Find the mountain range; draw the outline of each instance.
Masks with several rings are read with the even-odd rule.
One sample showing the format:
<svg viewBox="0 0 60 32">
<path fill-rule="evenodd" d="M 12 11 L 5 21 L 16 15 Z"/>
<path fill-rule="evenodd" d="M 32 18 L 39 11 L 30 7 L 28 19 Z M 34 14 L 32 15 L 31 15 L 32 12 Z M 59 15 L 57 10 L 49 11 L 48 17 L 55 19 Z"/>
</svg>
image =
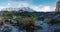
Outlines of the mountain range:
<svg viewBox="0 0 60 32">
<path fill-rule="evenodd" d="M 43 20 L 47 18 L 49 18 L 55 15 L 55 12 L 37 12 L 32 9 L 28 7 L 25 7 L 21 8 L 17 11 L 10 11 L 4 10 L 6 11 L 0 11 L 3 12 L 14 14 L 19 13 L 17 14 L 24 12 L 26 12 L 28 14 L 27 12 L 31 12 L 31 13 L 36 15 L 38 18 L 38 20 Z"/>
</svg>

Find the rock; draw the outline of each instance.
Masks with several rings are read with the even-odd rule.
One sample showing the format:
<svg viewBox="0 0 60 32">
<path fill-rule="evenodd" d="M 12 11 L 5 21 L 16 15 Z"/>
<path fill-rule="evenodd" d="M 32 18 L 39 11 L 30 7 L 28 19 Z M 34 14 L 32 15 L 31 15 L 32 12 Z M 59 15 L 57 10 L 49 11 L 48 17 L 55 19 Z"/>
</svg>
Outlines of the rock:
<svg viewBox="0 0 60 32">
<path fill-rule="evenodd" d="M 60 29 L 55 29 L 54 32 L 60 32 Z"/>
</svg>

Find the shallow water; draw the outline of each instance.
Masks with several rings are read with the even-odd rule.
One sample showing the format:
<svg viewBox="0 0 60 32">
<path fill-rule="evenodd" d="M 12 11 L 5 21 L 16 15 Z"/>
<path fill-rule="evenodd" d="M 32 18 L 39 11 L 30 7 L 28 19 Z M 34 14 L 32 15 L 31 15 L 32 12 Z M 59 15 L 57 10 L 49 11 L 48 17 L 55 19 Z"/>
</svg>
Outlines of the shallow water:
<svg viewBox="0 0 60 32">
<path fill-rule="evenodd" d="M 54 29 L 55 25 L 49 25 L 45 23 L 42 21 L 38 21 L 38 23 L 37 21 L 38 25 L 42 27 L 42 29 L 34 30 L 34 32 L 54 32 L 55 27 Z M 5 29 L 3 28 L 7 26 L 11 28 L 13 30 L 10 32 L 27 32 L 24 30 L 18 30 L 20 29 L 16 26 L 11 26 L 11 25 L 7 23 L 2 27 L 0 27 L 0 32 L 2 32 L 3 29 Z"/>
</svg>

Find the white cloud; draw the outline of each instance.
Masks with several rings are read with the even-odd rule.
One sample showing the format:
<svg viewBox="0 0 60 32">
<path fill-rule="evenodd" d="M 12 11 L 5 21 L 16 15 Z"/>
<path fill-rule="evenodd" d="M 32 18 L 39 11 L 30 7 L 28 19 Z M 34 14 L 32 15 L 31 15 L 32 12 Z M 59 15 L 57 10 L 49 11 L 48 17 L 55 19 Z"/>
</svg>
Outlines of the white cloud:
<svg viewBox="0 0 60 32">
<path fill-rule="evenodd" d="M 31 4 L 21 2 L 18 4 L 18 7 L 27 7 Z"/>
<path fill-rule="evenodd" d="M 42 6 L 32 6 L 29 8 L 33 8 L 32 9 L 37 11 L 38 12 L 49 12 L 54 11 L 55 7 L 45 6 L 40 7 Z"/>
<path fill-rule="evenodd" d="M 6 7 L 0 6 L 0 12 L 1 10 L 2 9 Z"/>
<path fill-rule="evenodd" d="M 34 10 L 38 12 L 49 12 L 54 10 L 55 8 L 56 7 L 52 7 L 48 5 L 38 5 L 38 6 L 31 4 L 27 2 L 9 2 L 9 4 L 8 2 L 6 6 L 2 6 L 2 7 L 0 5 L 0 10 L 3 8 L 12 7 L 18 8 L 25 7 L 29 7 Z"/>
</svg>

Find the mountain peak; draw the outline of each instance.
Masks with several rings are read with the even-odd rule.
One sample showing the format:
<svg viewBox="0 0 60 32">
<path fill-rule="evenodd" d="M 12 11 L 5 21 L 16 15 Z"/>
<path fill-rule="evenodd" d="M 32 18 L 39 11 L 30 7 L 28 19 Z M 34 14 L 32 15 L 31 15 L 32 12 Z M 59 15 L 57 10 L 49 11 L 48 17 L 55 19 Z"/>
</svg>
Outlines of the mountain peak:
<svg viewBox="0 0 60 32">
<path fill-rule="evenodd" d="M 21 11 L 22 10 L 23 11 L 34 12 L 34 10 L 28 7 L 16 8 L 8 7 L 10 8 L 3 8 L 2 11 Z"/>
</svg>

